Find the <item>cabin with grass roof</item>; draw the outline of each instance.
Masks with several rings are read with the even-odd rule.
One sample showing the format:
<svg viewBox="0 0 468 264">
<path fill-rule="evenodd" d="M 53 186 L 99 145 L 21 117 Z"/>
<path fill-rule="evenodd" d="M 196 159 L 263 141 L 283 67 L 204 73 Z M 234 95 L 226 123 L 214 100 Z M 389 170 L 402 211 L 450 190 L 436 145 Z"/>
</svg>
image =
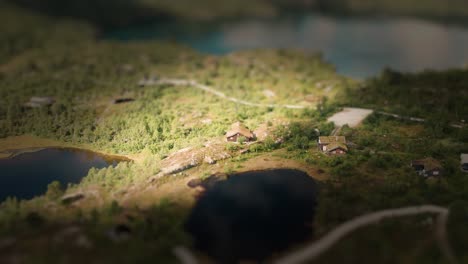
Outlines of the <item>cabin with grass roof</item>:
<svg viewBox="0 0 468 264">
<path fill-rule="evenodd" d="M 319 150 L 329 155 L 342 155 L 347 153 L 348 151 L 347 143 L 346 142 L 346 138 L 343 136 L 321 136 L 320 138 L 319 136 L 318 144 Z"/>
<path fill-rule="evenodd" d="M 255 140 L 255 137 L 253 133 L 245 126 L 241 123 L 239 122 L 235 122 L 237 123 L 232 124 L 230 130 L 226 133 L 225 137 L 228 142 L 239 142 L 241 138 L 245 139 L 245 141 L 251 141 Z"/>
</svg>

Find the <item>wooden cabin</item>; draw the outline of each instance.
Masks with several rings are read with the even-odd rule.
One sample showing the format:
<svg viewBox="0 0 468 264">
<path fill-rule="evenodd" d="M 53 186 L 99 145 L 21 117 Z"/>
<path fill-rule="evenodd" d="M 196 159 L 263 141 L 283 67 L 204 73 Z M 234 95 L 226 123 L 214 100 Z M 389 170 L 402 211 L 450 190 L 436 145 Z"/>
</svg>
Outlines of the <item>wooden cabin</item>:
<svg viewBox="0 0 468 264">
<path fill-rule="evenodd" d="M 346 142 L 346 138 L 343 136 L 321 136 L 320 138 L 319 136 L 318 144 L 319 150 L 327 154 L 332 155 L 342 155 L 347 153 L 348 151 L 347 143 Z"/>
<path fill-rule="evenodd" d="M 253 141 L 255 138 L 254 134 L 245 126 L 239 122 L 235 122 L 237 123 L 232 124 L 230 130 L 226 133 L 225 137 L 228 142 L 238 142 L 238 140 L 242 137 L 243 137 L 248 141 Z"/>
<path fill-rule="evenodd" d="M 442 167 L 439 161 L 432 158 L 424 158 L 426 159 L 414 160 L 411 163 L 411 165 L 419 175 L 424 177 L 441 176 L 442 172 Z"/>
</svg>

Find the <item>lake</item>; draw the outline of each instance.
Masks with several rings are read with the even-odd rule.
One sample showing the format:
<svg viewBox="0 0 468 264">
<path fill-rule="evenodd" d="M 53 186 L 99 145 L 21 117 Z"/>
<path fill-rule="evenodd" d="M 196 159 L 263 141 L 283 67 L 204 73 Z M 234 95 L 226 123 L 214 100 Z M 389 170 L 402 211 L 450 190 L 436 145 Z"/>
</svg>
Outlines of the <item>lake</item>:
<svg viewBox="0 0 468 264">
<path fill-rule="evenodd" d="M 315 213 L 317 190 L 316 182 L 306 173 L 301 171 L 288 169 L 274 169 L 276 170 L 254 171 L 230 175 L 227 180 L 217 182 L 206 190 L 196 203 L 186 223 L 186 229 L 192 236 L 194 240 L 194 246 L 199 250 L 216 259 L 218 263 L 238 263 L 237 261 L 245 259 L 261 261 L 269 257 L 274 253 L 284 250 L 296 243 L 310 239 L 313 233 L 313 222 Z"/>
<path fill-rule="evenodd" d="M 54 181 L 60 181 L 65 188 L 70 183 L 79 183 L 83 177 L 87 175 L 88 171 L 92 168 L 104 168 L 110 166 L 116 166 L 121 159 L 110 157 L 106 157 L 93 152 L 75 149 L 50 148 L 34 152 L 26 153 L 7 159 L 0 159 L 0 202 L 9 196 L 14 196 L 20 199 L 29 199 L 43 194 L 46 192 L 48 184 Z"/>
<path fill-rule="evenodd" d="M 339 73 L 357 78 L 364 78 L 378 74 L 385 67 L 412 72 L 427 69 L 444 69 L 465 66 L 468 62 L 468 28 L 455 25 L 446 25 L 417 19 L 405 18 L 372 18 L 338 17 L 315 14 L 309 14 L 270 19 L 248 19 L 219 23 L 160 23 L 148 26 L 116 30 L 105 34 L 105 38 L 115 39 L 124 41 L 154 39 L 175 40 L 180 43 L 188 45 L 201 52 L 213 54 L 223 54 L 238 50 L 262 48 L 291 48 L 300 49 L 310 52 L 322 52 L 327 60 L 336 66 Z"/>
</svg>

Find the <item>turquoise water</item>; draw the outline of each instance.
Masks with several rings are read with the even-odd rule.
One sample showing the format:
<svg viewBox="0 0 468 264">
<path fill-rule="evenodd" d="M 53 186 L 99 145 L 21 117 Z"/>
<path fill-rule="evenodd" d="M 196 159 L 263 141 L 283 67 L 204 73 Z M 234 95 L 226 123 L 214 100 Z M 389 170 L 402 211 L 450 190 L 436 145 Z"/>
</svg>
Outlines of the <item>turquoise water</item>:
<svg viewBox="0 0 468 264">
<path fill-rule="evenodd" d="M 0 201 L 3 201 L 7 196 L 16 197 L 20 199 L 29 199 L 45 193 L 49 184 L 54 181 L 60 181 L 64 187 L 69 183 L 79 183 L 83 177 L 87 175 L 88 171 L 93 167 L 98 169 L 110 166 L 116 166 L 120 160 L 113 158 L 108 158 L 92 152 L 82 150 L 70 149 L 46 149 L 40 151 L 29 153 L 25 153 L 9 159 L 0 159 Z"/>
<path fill-rule="evenodd" d="M 359 78 L 372 76 L 379 73 L 384 67 L 389 67 L 403 71 L 418 71 L 426 69 L 442 69 L 465 66 L 468 62 L 468 27 L 440 24 L 417 19 L 403 18 L 365 18 L 333 17 L 315 14 L 297 16 L 272 19 L 246 19 L 221 23 L 190 24 L 176 23 L 156 24 L 149 26 L 124 29 L 108 32 L 104 37 L 123 41 L 155 39 L 173 40 L 188 45 L 201 52 L 213 54 L 223 54 L 238 50 L 262 48 L 291 48 L 300 49 L 310 52 L 322 52 L 327 60 L 335 65 L 339 73 Z"/>
</svg>

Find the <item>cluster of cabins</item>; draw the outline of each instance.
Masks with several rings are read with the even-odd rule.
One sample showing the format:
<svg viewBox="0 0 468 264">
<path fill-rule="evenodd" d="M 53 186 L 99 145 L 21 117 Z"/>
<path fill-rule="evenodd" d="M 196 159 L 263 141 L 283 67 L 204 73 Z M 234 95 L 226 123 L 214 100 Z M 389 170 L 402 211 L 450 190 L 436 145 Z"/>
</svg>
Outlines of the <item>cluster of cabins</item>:
<svg viewBox="0 0 468 264">
<path fill-rule="evenodd" d="M 349 151 L 347 142 L 345 136 L 320 136 L 318 140 L 318 149 L 322 152 L 328 155 L 344 155 Z M 429 157 L 412 161 L 410 165 L 415 171 L 419 175 L 426 178 L 431 177 L 436 177 L 441 176 L 443 172 L 443 168 L 441 164 L 438 160 Z M 225 137 L 228 142 L 237 142 L 241 141 L 248 142 L 256 140 L 256 135 L 244 125 L 239 122 L 232 125 L 230 130 L 226 133 Z M 460 158 L 461 162 L 461 170 L 468 173 L 468 154 L 461 154 Z"/>
<path fill-rule="evenodd" d="M 318 146 L 319 150 L 326 154 L 331 155 L 342 155 L 348 153 L 348 148 L 345 136 L 320 136 L 318 140 Z M 248 142 L 256 140 L 256 134 L 254 133 L 241 123 L 237 122 L 232 125 L 230 129 L 225 135 L 226 140 L 229 142 L 239 142 L 242 137 L 242 141 Z"/>
</svg>

